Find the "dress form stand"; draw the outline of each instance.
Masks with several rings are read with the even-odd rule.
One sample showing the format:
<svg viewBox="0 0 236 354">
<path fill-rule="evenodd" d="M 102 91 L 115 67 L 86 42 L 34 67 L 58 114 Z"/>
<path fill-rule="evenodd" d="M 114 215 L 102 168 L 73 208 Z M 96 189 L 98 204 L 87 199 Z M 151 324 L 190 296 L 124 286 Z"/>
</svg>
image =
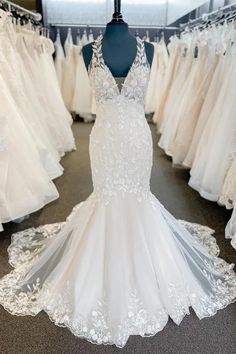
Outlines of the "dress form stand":
<svg viewBox="0 0 236 354">
<path fill-rule="evenodd" d="M 115 1 L 115 10 L 112 21 L 107 24 L 106 29 L 104 35 L 102 39 L 102 48 L 104 60 L 106 64 L 109 68 L 111 72 L 114 77 L 126 77 L 129 70 L 135 58 L 137 51 L 137 41 L 135 37 L 131 35 L 129 31 L 128 24 L 123 21 L 122 16 L 120 12 L 120 1 Z M 93 43 L 91 43 L 85 46 L 84 46 L 82 51 L 85 64 L 88 70 L 88 68 L 92 58 L 92 47 Z M 152 62 L 154 52 L 154 48 L 152 44 L 145 42 L 145 48 L 148 61 L 151 66 Z"/>
</svg>

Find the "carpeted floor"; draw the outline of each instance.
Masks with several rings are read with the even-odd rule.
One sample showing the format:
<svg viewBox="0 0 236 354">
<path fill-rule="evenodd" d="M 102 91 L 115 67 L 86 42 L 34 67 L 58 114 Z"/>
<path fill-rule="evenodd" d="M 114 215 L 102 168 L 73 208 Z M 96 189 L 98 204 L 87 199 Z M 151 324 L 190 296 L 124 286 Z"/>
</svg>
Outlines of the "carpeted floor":
<svg viewBox="0 0 236 354">
<path fill-rule="evenodd" d="M 193 312 L 183 320 L 180 326 L 175 325 L 171 320 L 163 331 L 151 338 L 143 338 L 135 336 L 130 338 L 125 348 L 119 349 L 113 346 L 96 346 L 75 337 L 67 329 L 56 327 L 49 319 L 46 314 L 41 313 L 35 317 L 16 317 L 9 314 L 0 307 L 0 354 L 7 354 L 116 354 L 114 353 L 132 354 L 236 354 L 236 303 L 220 311 L 213 317 L 199 321 Z M 170 161 L 157 146 L 157 137 L 155 131 L 155 127 L 151 125 L 154 142 L 154 164 L 152 173 L 151 186 L 152 191 L 175 217 L 208 225 L 216 230 L 215 236 L 221 249 L 221 257 L 230 262 L 236 262 L 236 252 L 224 237 L 224 227 L 231 213 L 220 207 L 215 203 L 208 202 L 187 186 L 188 172 L 181 169 L 172 169 Z M 55 182 L 60 193 L 60 198 L 40 211 L 32 215 L 30 219 L 19 225 L 11 223 L 5 225 L 5 231 L 0 234 L 0 277 L 10 270 L 7 260 L 7 247 L 10 242 L 11 233 L 30 227 L 64 220 L 74 205 L 85 199 L 92 192 L 92 186 L 88 150 L 88 139 L 92 124 L 75 123 L 73 128 L 77 143 L 78 150 L 69 154 L 62 161 L 65 171 L 64 175 Z"/>
</svg>

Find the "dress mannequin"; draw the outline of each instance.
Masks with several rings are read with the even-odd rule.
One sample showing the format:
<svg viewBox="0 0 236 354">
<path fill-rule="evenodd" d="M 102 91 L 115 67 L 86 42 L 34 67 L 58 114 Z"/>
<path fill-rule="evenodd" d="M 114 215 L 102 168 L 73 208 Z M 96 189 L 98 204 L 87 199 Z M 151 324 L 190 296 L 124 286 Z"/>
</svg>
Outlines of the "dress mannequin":
<svg viewBox="0 0 236 354">
<path fill-rule="evenodd" d="M 105 32 L 102 41 L 103 56 L 106 64 L 109 68 L 113 76 L 119 78 L 126 77 L 129 70 L 135 58 L 137 50 L 137 42 L 135 37 L 131 35 L 129 31 L 128 24 L 123 21 L 120 13 L 115 12 L 113 16 L 113 20 L 107 24 Z M 88 69 L 92 56 L 92 47 L 93 43 L 91 43 L 85 46 L 84 46 L 82 51 L 85 64 Z M 154 52 L 154 48 L 152 44 L 145 42 L 145 48 L 148 61 L 151 67 Z"/>
</svg>

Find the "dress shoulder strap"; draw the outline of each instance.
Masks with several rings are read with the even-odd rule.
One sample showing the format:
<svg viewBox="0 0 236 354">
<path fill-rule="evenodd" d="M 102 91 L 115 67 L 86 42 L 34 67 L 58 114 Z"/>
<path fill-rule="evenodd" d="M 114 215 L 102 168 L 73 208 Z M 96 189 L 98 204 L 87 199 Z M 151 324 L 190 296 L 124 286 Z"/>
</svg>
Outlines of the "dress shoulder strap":
<svg viewBox="0 0 236 354">
<path fill-rule="evenodd" d="M 144 40 L 143 40 L 138 37 L 137 38 L 137 54 L 135 60 L 135 65 L 145 66 L 149 67 L 150 66 L 148 61 L 147 58 L 145 47 L 145 43 Z"/>
<path fill-rule="evenodd" d="M 89 67 L 89 73 L 93 67 L 101 66 L 102 62 L 102 35 L 100 35 L 94 42 L 92 45 L 92 50 L 93 52 L 91 61 Z"/>
</svg>

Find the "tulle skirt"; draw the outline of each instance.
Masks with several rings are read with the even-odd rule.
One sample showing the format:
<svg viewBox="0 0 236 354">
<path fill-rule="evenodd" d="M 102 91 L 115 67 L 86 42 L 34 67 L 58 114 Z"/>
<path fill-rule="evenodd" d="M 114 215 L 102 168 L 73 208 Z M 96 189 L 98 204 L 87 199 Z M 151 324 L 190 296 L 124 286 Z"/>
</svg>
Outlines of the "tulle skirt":
<svg viewBox="0 0 236 354">
<path fill-rule="evenodd" d="M 226 226 L 225 233 L 227 239 L 231 239 L 231 244 L 236 250 L 236 207 L 235 207 L 232 214 L 231 218 L 228 222 Z"/>
<path fill-rule="evenodd" d="M 23 231 L 12 236 L 12 242 L 8 250 L 10 263 L 15 269 L 0 280 L 0 303 L 11 313 L 17 315 L 35 315 L 43 309 L 56 325 L 69 328 L 75 335 L 97 344 L 114 344 L 119 347 L 123 347 L 131 335 L 151 336 L 163 329 L 170 317 L 178 325 L 192 307 L 200 319 L 214 315 L 217 311 L 235 300 L 236 296 L 236 278 L 231 265 L 216 257 L 218 250 L 214 239 L 211 235 L 213 231 L 209 228 L 176 220 L 158 201 L 151 193 L 146 200 L 138 201 L 137 196 L 131 193 L 113 196 L 107 205 L 93 193 L 85 202 L 78 205 L 65 223 L 47 225 Z"/>
</svg>

